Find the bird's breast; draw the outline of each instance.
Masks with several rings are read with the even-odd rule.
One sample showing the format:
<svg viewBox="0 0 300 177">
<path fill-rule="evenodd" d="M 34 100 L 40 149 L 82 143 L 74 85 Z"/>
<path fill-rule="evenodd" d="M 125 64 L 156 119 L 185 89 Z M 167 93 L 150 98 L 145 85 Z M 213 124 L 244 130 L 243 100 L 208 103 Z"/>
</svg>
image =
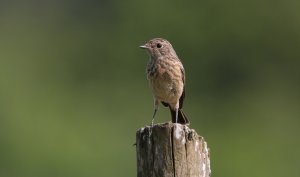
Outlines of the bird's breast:
<svg viewBox="0 0 300 177">
<path fill-rule="evenodd" d="M 179 75 L 175 67 L 170 65 L 170 64 L 163 62 L 160 62 L 153 64 L 152 68 L 149 70 L 147 75 L 149 82 L 151 88 L 156 99 L 167 102 L 168 103 L 172 102 L 176 102 L 180 97 L 182 93 L 183 89 L 183 85 L 181 73 L 180 69 L 179 71 Z"/>
</svg>

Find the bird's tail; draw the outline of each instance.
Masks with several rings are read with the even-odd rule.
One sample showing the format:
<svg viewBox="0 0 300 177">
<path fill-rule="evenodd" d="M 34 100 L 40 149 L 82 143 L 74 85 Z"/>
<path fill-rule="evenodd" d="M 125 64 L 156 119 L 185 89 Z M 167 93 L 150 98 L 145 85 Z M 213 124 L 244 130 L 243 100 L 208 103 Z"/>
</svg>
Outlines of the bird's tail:
<svg viewBox="0 0 300 177">
<path fill-rule="evenodd" d="M 178 112 L 178 118 L 177 123 L 184 124 L 188 124 L 190 123 L 187 117 L 184 113 L 182 109 L 179 109 Z M 175 123 L 176 123 L 176 111 L 174 110 L 169 107 L 171 114 L 172 118 L 172 122 Z"/>
</svg>

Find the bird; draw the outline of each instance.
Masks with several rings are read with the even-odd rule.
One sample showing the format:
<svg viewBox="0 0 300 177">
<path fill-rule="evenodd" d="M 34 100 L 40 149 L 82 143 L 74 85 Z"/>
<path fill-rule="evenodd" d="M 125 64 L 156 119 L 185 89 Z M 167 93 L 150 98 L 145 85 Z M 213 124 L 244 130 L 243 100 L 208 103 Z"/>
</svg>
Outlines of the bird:
<svg viewBox="0 0 300 177">
<path fill-rule="evenodd" d="M 183 104 L 185 97 L 185 71 L 183 65 L 181 61 L 178 57 L 175 51 L 170 42 L 165 39 L 161 38 L 155 38 L 150 40 L 143 45 L 139 46 L 147 52 L 150 57 L 146 68 L 146 72 L 148 81 L 153 94 L 154 102 L 154 109 L 151 126 L 153 126 L 155 116 L 157 112 L 159 107 L 159 103 L 166 107 L 169 107 L 171 114 L 172 122 L 181 124 L 185 125 L 189 125 L 189 120 L 182 110 Z"/>
</svg>

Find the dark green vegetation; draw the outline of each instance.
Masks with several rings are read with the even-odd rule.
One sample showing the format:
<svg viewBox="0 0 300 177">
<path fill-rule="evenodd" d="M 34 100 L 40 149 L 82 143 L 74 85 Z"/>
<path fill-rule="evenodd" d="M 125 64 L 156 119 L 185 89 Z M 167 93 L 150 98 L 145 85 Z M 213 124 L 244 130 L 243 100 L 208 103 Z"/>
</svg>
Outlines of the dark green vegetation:
<svg viewBox="0 0 300 177">
<path fill-rule="evenodd" d="M 262 176 L 266 177 L 299 176 L 300 155 L 299 150 L 300 116 L 300 24 L 299 1 L 236 0 L 222 1 L 150 1 L 110 1 L 69 1 L 22 1 L 18 2 L 0 2 L 0 177 L 91 177 L 95 176 L 108 177 L 136 176 L 135 148 L 131 145 L 135 142 L 135 130 L 151 122 L 152 110 L 152 98 L 145 76 L 145 66 L 149 57 L 137 46 L 154 37 L 163 37 L 171 42 L 185 66 L 187 78 L 186 97 L 184 109 L 191 121 L 191 127 L 206 139 L 211 150 L 211 164 L 213 176 L 232 177 Z M 157 115 L 156 122 L 170 121 L 169 111 L 161 107 Z"/>
</svg>

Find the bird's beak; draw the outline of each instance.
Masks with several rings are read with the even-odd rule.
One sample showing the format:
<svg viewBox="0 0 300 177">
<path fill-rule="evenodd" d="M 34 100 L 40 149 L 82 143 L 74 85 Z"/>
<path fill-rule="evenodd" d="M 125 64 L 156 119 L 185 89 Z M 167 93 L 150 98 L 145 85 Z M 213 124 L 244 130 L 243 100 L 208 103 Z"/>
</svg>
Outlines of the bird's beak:
<svg viewBox="0 0 300 177">
<path fill-rule="evenodd" d="M 140 45 L 142 46 L 139 46 L 139 48 L 144 49 L 148 49 L 148 46 L 144 45 Z"/>
</svg>

